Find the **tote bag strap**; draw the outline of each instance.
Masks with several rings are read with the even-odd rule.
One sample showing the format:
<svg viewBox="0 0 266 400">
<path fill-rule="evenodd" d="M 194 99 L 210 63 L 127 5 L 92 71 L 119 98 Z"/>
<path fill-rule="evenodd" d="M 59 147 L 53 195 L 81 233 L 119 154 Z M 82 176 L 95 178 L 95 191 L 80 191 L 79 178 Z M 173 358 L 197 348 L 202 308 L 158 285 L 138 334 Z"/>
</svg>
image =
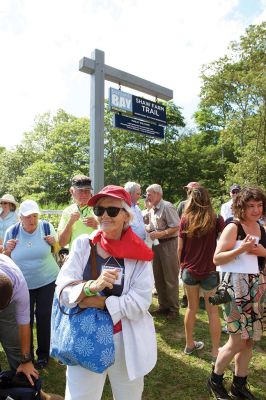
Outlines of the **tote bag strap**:
<svg viewBox="0 0 266 400">
<path fill-rule="evenodd" d="M 90 245 L 91 249 L 90 255 L 91 273 L 92 279 L 95 280 L 98 278 L 99 274 L 97 270 L 96 253 L 95 246 L 92 242 L 92 240 L 89 240 Z"/>
<path fill-rule="evenodd" d="M 95 247 L 90 239 L 89 241 L 91 249 L 90 256 L 91 272 L 93 280 L 95 280 L 98 278 L 99 274 L 97 270 L 96 256 L 96 252 Z M 59 308 L 62 313 L 66 315 L 70 315 L 70 314 L 65 312 L 61 305 L 61 302 L 60 302 L 63 290 L 67 287 L 72 286 L 78 285 L 78 284 L 86 282 L 85 280 L 77 280 L 69 283 L 62 288 L 59 294 L 58 302 Z M 86 310 L 86 308 L 80 308 L 77 312 L 73 313 L 71 313 L 71 315 L 75 315 L 80 313 Z"/>
</svg>

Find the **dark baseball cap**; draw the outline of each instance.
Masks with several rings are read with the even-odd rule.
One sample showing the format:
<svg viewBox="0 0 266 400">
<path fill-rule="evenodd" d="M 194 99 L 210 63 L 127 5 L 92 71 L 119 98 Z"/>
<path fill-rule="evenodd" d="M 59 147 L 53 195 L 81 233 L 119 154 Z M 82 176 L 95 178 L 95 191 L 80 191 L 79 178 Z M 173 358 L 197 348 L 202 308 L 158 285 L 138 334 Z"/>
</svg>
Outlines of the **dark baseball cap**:
<svg viewBox="0 0 266 400">
<path fill-rule="evenodd" d="M 91 179 L 88 177 L 84 175 L 77 175 L 72 178 L 71 186 L 72 186 L 78 189 L 92 189 L 91 183 Z"/>
<path fill-rule="evenodd" d="M 240 191 L 241 189 L 240 185 L 236 184 L 232 184 L 230 187 L 230 192 L 231 192 L 235 190 L 236 190 Z"/>
</svg>

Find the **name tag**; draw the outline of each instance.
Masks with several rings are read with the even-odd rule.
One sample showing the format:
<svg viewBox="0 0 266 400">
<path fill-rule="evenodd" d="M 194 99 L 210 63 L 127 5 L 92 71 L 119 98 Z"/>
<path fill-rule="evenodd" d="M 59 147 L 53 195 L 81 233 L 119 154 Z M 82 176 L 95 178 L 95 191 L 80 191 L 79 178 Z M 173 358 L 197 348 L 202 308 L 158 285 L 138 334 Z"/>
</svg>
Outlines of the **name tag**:
<svg viewBox="0 0 266 400">
<path fill-rule="evenodd" d="M 121 285 L 124 273 L 124 268 L 120 266 L 117 265 L 117 266 L 105 264 L 103 265 L 102 266 L 102 271 L 108 269 L 110 270 L 111 269 L 113 270 L 114 269 L 116 270 L 118 274 L 118 278 L 114 281 L 114 285 Z"/>
</svg>

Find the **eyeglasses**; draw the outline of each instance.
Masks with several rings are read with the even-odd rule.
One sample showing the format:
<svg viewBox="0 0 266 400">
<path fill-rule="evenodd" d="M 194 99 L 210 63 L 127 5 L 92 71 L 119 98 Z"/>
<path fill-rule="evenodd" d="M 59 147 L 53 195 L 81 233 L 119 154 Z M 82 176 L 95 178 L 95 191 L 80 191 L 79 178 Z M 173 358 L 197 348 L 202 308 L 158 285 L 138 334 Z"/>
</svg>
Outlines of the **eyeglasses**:
<svg viewBox="0 0 266 400">
<path fill-rule="evenodd" d="M 95 206 L 97 207 L 93 207 L 93 211 L 96 216 L 99 217 L 103 216 L 104 212 L 106 211 L 108 216 L 111 217 L 115 217 L 119 214 L 120 210 L 124 210 L 124 208 L 120 207 L 109 207 Z"/>
<path fill-rule="evenodd" d="M 4 205 L 9 204 L 8 202 L 0 202 L 0 205 Z"/>
</svg>

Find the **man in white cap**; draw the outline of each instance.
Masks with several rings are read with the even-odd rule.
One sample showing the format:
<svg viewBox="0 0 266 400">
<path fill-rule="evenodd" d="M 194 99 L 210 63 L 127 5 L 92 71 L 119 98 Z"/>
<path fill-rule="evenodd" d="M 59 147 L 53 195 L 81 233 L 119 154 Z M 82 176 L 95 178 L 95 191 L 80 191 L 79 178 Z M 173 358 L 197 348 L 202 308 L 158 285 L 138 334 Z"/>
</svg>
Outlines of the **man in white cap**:
<svg viewBox="0 0 266 400">
<path fill-rule="evenodd" d="M 221 215 L 223 218 L 225 222 L 230 218 L 232 219 L 233 218 L 232 207 L 234 197 L 239 193 L 241 189 L 240 185 L 234 183 L 234 184 L 231 185 L 230 190 L 230 197 L 231 197 L 229 201 L 221 205 Z"/>
</svg>

